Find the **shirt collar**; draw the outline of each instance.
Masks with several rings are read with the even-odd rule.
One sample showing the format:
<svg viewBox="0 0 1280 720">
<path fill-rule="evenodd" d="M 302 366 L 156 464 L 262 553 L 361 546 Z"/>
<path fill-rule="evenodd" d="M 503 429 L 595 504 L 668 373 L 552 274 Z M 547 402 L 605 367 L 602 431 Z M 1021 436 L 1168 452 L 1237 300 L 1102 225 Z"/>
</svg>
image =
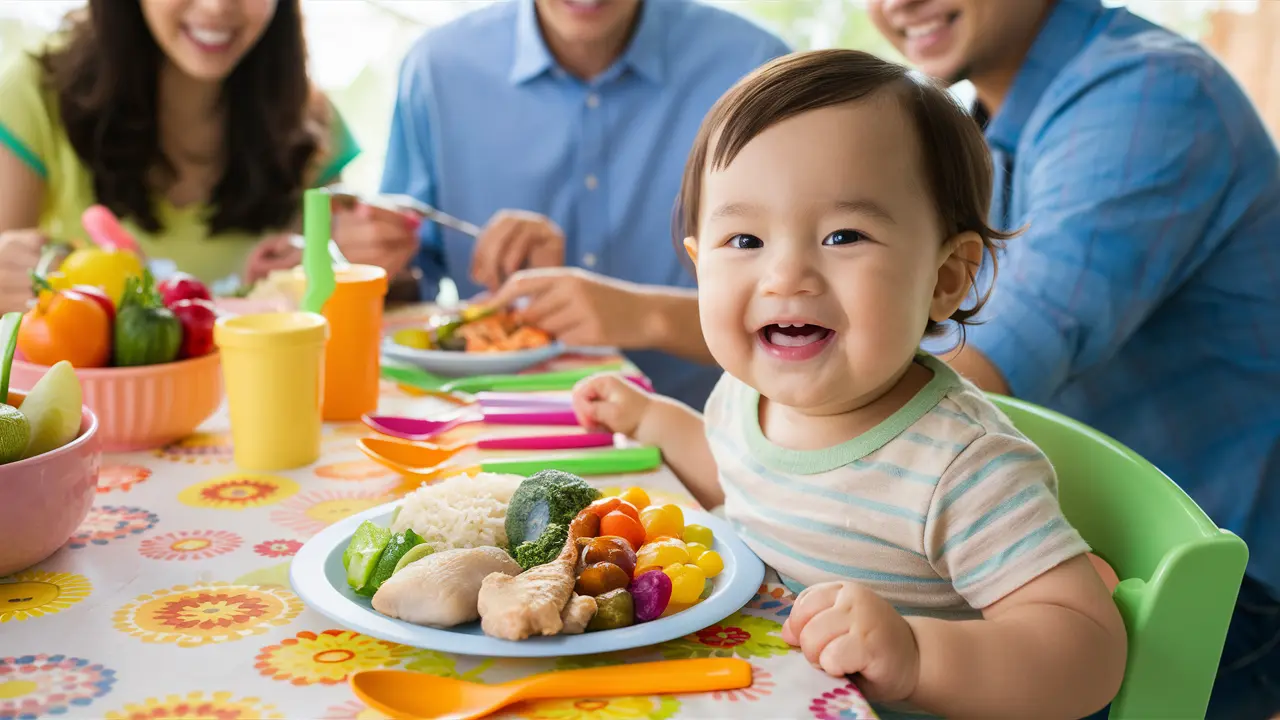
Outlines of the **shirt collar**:
<svg viewBox="0 0 1280 720">
<path fill-rule="evenodd" d="M 1045 91 L 1062 70 L 1092 39 L 1094 26 L 1104 10 L 1100 0 L 1057 0 L 1023 62 L 1001 108 L 990 120 L 985 133 L 990 145 L 1006 153 L 1013 153 L 1019 141 L 1022 131 Z"/>
<path fill-rule="evenodd" d="M 628 67 L 651 82 L 660 83 L 664 80 L 666 67 L 663 40 L 664 33 L 663 2 L 645 0 L 640 4 L 638 24 L 626 49 L 618 62 L 600 77 L 609 77 Z M 513 84 L 523 83 L 555 68 L 557 64 L 543 38 L 537 18 L 534 0 L 520 0 L 517 12 L 514 58 L 509 78 Z"/>
</svg>

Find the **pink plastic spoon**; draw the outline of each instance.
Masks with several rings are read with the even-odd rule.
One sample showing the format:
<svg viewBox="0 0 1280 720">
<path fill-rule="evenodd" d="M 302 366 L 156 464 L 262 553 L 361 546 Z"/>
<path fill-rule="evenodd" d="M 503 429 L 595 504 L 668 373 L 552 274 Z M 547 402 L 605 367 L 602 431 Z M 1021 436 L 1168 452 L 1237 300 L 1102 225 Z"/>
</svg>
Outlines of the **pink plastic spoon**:
<svg viewBox="0 0 1280 720">
<path fill-rule="evenodd" d="M 365 415 L 362 419 L 367 426 L 382 434 L 407 440 L 426 441 L 462 425 L 479 423 L 503 425 L 530 425 L 575 426 L 579 424 L 576 415 L 569 408 L 495 408 L 478 412 L 467 410 L 443 419 L 427 419 L 385 415 Z"/>
</svg>

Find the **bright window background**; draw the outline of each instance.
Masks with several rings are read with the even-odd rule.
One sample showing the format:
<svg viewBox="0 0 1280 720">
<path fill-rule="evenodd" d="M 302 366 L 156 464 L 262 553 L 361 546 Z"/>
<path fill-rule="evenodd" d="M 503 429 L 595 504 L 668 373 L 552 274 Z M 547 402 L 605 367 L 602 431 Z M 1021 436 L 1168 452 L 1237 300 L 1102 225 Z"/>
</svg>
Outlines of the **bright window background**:
<svg viewBox="0 0 1280 720">
<path fill-rule="evenodd" d="M 376 190 L 382 166 L 397 71 L 404 52 L 424 30 L 497 0 L 304 0 L 313 77 L 340 108 L 365 151 L 349 168 L 344 179 L 360 190 Z M 853 47 L 890 57 L 897 56 L 869 22 L 862 0 L 707 0 L 711 3 L 754 19 L 778 33 L 798 49 Z M 0 57 L 14 53 L 57 26 L 63 14 L 84 4 L 82 0 L 0 0 Z M 1209 13 L 1217 9 L 1251 13 L 1259 0 L 1103 0 L 1109 5 L 1122 5 L 1196 39 L 1205 35 Z"/>
</svg>

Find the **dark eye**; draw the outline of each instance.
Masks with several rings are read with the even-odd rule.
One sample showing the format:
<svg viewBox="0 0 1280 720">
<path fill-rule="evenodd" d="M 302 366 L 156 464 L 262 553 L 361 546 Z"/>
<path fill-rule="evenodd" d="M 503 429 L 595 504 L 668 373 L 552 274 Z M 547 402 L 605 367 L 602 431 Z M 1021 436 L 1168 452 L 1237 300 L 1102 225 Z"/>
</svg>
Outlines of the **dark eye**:
<svg viewBox="0 0 1280 720">
<path fill-rule="evenodd" d="M 823 241 L 823 245 L 844 245 L 853 244 L 867 239 L 863 233 L 854 230 L 846 229 L 842 229 L 829 234 Z"/>
<path fill-rule="evenodd" d="M 738 249 L 758 249 L 763 246 L 763 242 L 757 237 L 746 234 L 738 234 L 729 239 L 728 244 L 730 247 Z"/>
</svg>

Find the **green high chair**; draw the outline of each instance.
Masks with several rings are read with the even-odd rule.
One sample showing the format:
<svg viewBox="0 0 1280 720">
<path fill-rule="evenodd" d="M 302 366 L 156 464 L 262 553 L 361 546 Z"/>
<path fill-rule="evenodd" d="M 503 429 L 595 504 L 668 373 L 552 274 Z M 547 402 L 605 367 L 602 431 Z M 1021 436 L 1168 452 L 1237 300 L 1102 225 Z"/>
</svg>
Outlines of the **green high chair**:
<svg viewBox="0 0 1280 720">
<path fill-rule="evenodd" d="M 1219 528 L 1172 480 L 1143 458 L 1105 435 L 1060 414 L 1023 401 L 993 394 L 991 398 L 1021 432 L 1042 448 L 1058 474 L 1060 500 L 1064 512 L 1097 554 L 1111 565 L 1121 580 L 1113 595 L 1125 622 L 1129 640 L 1128 659 L 1122 687 L 1110 707 L 1109 718 L 1203 718 L 1247 561 L 1247 546 L 1237 535 Z"/>
</svg>

